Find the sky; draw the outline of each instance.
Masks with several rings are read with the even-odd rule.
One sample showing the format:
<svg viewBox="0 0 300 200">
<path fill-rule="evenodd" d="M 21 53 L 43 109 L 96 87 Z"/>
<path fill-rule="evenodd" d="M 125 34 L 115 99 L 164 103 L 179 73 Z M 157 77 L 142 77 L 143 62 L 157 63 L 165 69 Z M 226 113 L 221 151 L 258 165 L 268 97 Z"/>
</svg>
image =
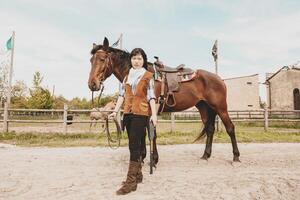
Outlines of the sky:
<svg viewBox="0 0 300 200">
<path fill-rule="evenodd" d="M 300 0 L 242 0 L 238 1 L 226 0 L 221 1 L 209 0 L 116 0 L 112 1 L 94 0 L 87 1 L 79 0 L 53 0 L 49 1 L 27 0 L 0 0 L 0 49 L 4 52 L 6 41 L 10 38 L 12 31 L 16 32 L 13 82 L 23 80 L 28 87 L 32 86 L 33 74 L 38 70 L 44 77 L 42 85 L 50 90 L 55 86 L 55 95 L 62 95 L 68 99 L 79 97 L 91 98 L 91 93 L 88 88 L 87 83 L 90 67 L 90 51 L 93 43 L 102 44 L 104 37 L 108 38 L 112 45 L 123 32 L 123 48 L 130 52 L 134 47 L 141 47 L 146 51 L 149 61 L 154 62 L 153 56 L 158 56 L 167 66 L 176 66 L 182 63 L 194 69 L 202 69 L 213 72 L 215 69 L 211 49 L 215 40 L 218 39 L 219 51 L 219 74 L 222 79 L 257 74 L 261 83 L 265 81 L 265 74 L 275 72 L 283 66 L 293 64 L 300 60 Z M 105 81 L 104 94 L 112 94 L 118 91 L 118 82 L 115 77 L 111 77 Z M 264 85 L 260 84 L 260 95 L 265 99 L 265 92 Z"/>
</svg>

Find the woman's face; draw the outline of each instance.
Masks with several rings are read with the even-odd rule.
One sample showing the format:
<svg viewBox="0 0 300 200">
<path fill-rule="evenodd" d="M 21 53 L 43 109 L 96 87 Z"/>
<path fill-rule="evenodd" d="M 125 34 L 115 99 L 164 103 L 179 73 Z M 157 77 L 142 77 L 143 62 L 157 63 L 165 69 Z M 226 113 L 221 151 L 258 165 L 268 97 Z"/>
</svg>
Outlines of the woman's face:
<svg viewBox="0 0 300 200">
<path fill-rule="evenodd" d="M 142 67 L 144 63 L 144 60 L 141 54 L 136 54 L 138 55 L 132 56 L 131 60 L 131 64 L 134 69 L 138 69 Z"/>
</svg>

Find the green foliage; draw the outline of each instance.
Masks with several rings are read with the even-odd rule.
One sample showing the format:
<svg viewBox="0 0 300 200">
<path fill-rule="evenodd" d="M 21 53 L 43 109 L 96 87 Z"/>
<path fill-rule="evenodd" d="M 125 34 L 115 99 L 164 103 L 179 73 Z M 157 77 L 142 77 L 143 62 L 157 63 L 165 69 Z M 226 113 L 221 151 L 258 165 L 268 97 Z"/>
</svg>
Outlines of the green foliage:
<svg viewBox="0 0 300 200">
<path fill-rule="evenodd" d="M 41 72 L 35 72 L 33 79 L 33 85 L 34 85 L 33 89 L 29 89 L 30 92 L 30 96 L 28 100 L 28 106 L 29 108 L 38 109 L 49 109 L 53 108 L 53 104 L 54 100 L 49 90 L 42 87 L 41 88 L 41 83 L 43 79 L 43 78 L 40 73 Z"/>
<path fill-rule="evenodd" d="M 67 103 L 68 105 L 68 100 L 66 99 L 61 95 L 59 96 L 54 98 L 53 107 L 53 109 L 62 109 L 64 108 L 64 104 Z"/>
<path fill-rule="evenodd" d="M 16 84 L 12 86 L 12 97 L 26 97 L 28 88 L 27 87 L 24 81 L 16 81 Z"/>
<path fill-rule="evenodd" d="M 24 81 L 17 81 L 15 85 L 12 86 L 11 107 L 12 106 L 14 108 L 27 108 L 27 99 L 26 97 L 28 89 Z"/>
<path fill-rule="evenodd" d="M 54 101 L 52 96 L 51 95 L 49 90 L 41 87 L 36 87 L 38 88 L 32 89 L 34 90 L 30 89 L 30 97 L 28 100 L 28 106 L 29 108 L 38 109 L 49 109 L 53 108 L 53 103 Z"/>
<path fill-rule="evenodd" d="M 88 102 L 85 98 L 81 99 L 78 97 L 73 98 L 71 101 L 70 99 L 69 106 L 70 108 L 75 109 L 90 109 L 90 104 L 91 106 L 90 102 Z"/>
<path fill-rule="evenodd" d="M 42 109 L 62 109 L 65 103 L 69 105 L 69 108 L 74 109 L 88 109 L 92 108 L 92 101 L 85 98 L 76 97 L 70 100 L 70 101 L 65 98 L 61 95 L 56 97 L 51 95 L 50 91 L 41 85 L 44 78 L 38 70 L 33 76 L 33 87 L 29 89 L 23 81 L 16 81 L 15 85 L 12 86 L 11 107 L 14 108 Z M 109 102 L 117 98 L 117 94 L 110 96 L 102 96 L 98 106 L 98 97 L 94 96 L 94 107 L 101 107 L 105 105 Z M 0 90 L 4 83 L 0 76 Z M 4 96 L 0 92 L 0 100 L 4 101 L 3 100 Z"/>
<path fill-rule="evenodd" d="M 107 139 L 105 134 L 86 133 L 82 133 L 70 134 L 65 135 L 61 133 L 18 133 L 10 132 L 8 133 L 0 133 L 0 142 L 9 143 L 24 146 L 50 146 L 54 147 L 79 146 L 107 146 Z M 300 142 L 300 133 L 293 133 L 271 132 L 256 131 L 252 132 L 237 131 L 236 136 L 239 143 L 249 143 L 284 142 Z M 191 132 L 159 132 L 157 140 L 157 144 L 163 145 L 178 144 L 189 144 L 193 142 L 199 133 Z M 230 143 L 230 139 L 227 133 L 223 132 L 217 132 L 214 136 L 214 143 Z M 128 143 L 127 134 L 122 134 L 121 146 L 126 146 Z M 205 138 L 203 138 L 195 143 L 205 143 Z M 148 143 L 148 139 L 146 142 Z"/>
<path fill-rule="evenodd" d="M 69 107 L 73 109 L 91 109 L 93 105 L 92 106 L 92 101 L 85 98 L 80 98 L 76 97 L 69 101 Z M 117 96 L 115 95 L 111 96 L 102 96 L 102 97 L 100 101 L 98 106 L 98 97 L 94 97 L 94 107 L 102 107 L 108 103 L 114 100 L 116 100 Z"/>
<path fill-rule="evenodd" d="M 33 79 L 33 83 L 34 87 L 37 87 L 35 88 L 40 87 L 41 83 L 43 79 L 43 78 L 40 73 L 41 72 L 36 71 L 38 72 L 35 72 Z"/>
<path fill-rule="evenodd" d="M 12 97 L 11 100 L 11 107 L 14 108 L 28 108 L 28 102 L 26 97 Z"/>
<path fill-rule="evenodd" d="M 98 107 L 103 107 L 104 106 L 109 102 L 113 101 L 117 99 L 117 95 L 112 95 L 114 96 L 106 96 L 102 97 L 100 103 L 99 104 L 100 106 Z M 97 100 L 99 99 L 94 99 L 96 106 L 97 104 Z"/>
</svg>

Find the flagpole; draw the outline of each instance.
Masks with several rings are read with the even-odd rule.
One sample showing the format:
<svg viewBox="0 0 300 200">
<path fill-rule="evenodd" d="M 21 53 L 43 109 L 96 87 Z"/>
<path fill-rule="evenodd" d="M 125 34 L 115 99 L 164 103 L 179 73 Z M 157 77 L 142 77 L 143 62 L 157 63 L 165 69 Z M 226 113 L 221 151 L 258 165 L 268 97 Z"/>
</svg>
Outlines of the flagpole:
<svg viewBox="0 0 300 200">
<path fill-rule="evenodd" d="M 8 107 L 10 106 L 11 98 L 12 81 L 13 67 L 14 50 L 15 38 L 15 31 L 13 31 L 12 36 L 12 44 L 11 55 L 11 59 L 9 73 L 9 79 L 8 92 L 7 97 Z"/>
<path fill-rule="evenodd" d="M 215 72 L 218 76 L 218 57 L 217 58 L 216 56 L 215 63 Z M 218 40 L 216 40 L 215 43 L 217 50 L 218 50 Z M 218 56 L 218 51 L 216 52 L 217 56 Z"/>
<path fill-rule="evenodd" d="M 218 60 L 216 60 L 215 63 L 215 72 L 217 76 L 218 74 Z"/>
<path fill-rule="evenodd" d="M 122 42 L 124 41 L 122 41 L 123 33 L 121 33 L 120 38 L 120 48 L 122 51 L 123 46 Z"/>
<path fill-rule="evenodd" d="M 215 42 L 212 49 L 212 55 L 214 59 L 215 65 L 215 74 L 218 75 L 218 40 L 215 40 Z M 221 121 L 218 115 L 216 117 L 216 128 L 217 132 L 219 132 L 221 127 Z"/>
</svg>

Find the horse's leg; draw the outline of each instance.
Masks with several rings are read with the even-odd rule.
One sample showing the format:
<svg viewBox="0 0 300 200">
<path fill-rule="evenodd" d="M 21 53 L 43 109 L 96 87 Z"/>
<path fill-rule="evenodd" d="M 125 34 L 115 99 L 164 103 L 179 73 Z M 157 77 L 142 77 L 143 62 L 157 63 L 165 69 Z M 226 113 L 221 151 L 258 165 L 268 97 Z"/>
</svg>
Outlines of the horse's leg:
<svg viewBox="0 0 300 200">
<path fill-rule="evenodd" d="M 234 125 L 231 120 L 229 116 L 228 111 L 225 109 L 218 111 L 218 115 L 219 115 L 224 125 L 229 136 L 230 136 L 233 150 L 233 156 L 234 154 L 233 161 L 236 162 L 240 162 L 239 158 L 240 154 L 239 150 L 238 149 L 235 133 L 235 129 Z"/>
<path fill-rule="evenodd" d="M 200 135 L 200 136 L 205 134 L 206 132 L 207 137 L 206 141 L 206 145 L 204 153 L 202 157 L 201 158 L 205 160 L 206 160 L 211 156 L 212 146 L 213 137 L 215 129 L 215 122 L 216 112 L 211 108 L 209 106 L 206 102 L 201 101 L 195 106 L 197 107 L 199 111 L 201 116 L 201 120 L 203 121 L 204 125 L 204 127 Z"/>
<path fill-rule="evenodd" d="M 89 128 L 89 132 L 91 132 L 92 123 L 91 121 Z"/>
</svg>

